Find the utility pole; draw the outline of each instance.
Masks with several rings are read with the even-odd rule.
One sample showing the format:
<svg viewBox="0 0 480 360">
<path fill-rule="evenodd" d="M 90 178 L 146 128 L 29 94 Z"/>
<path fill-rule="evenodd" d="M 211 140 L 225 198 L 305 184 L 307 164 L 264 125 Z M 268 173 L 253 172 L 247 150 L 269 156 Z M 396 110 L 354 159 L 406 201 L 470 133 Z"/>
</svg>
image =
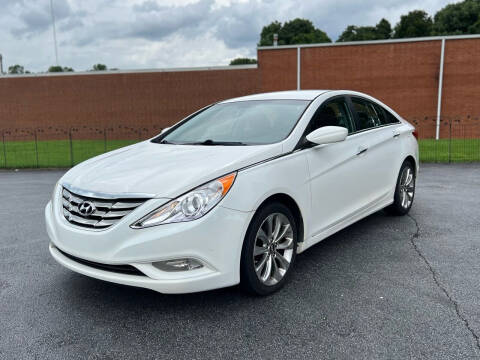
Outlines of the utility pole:
<svg viewBox="0 0 480 360">
<path fill-rule="evenodd" d="M 3 58 L 1 54 L 0 55 L 0 76 L 4 74 L 3 71 Z"/>
<path fill-rule="evenodd" d="M 57 42 L 56 33 L 55 18 L 53 6 L 53 0 L 50 0 L 50 6 L 52 22 L 53 34 L 54 47 L 55 51 L 55 57 L 57 67 L 59 65 L 58 56 Z"/>
</svg>

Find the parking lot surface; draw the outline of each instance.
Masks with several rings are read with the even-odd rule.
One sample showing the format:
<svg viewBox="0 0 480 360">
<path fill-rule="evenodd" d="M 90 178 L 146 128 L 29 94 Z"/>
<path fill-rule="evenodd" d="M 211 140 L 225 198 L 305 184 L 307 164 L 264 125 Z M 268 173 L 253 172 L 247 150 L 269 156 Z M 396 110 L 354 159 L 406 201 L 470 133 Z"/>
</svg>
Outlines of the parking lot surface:
<svg viewBox="0 0 480 360">
<path fill-rule="evenodd" d="M 44 227 L 43 210 L 62 171 L 0 171 L 0 359 L 119 359 L 124 358 L 193 359 L 222 358 L 237 359 L 406 359 L 480 359 L 480 164 L 457 165 L 423 165 L 418 180 L 416 197 L 410 216 L 392 217 L 379 212 L 329 238 L 298 256 L 291 280 L 283 290 L 271 296 L 262 298 L 246 295 L 237 287 L 196 294 L 180 295 L 163 295 L 151 291 L 107 283 L 74 273 L 58 265 L 48 254 L 48 240 Z"/>
</svg>

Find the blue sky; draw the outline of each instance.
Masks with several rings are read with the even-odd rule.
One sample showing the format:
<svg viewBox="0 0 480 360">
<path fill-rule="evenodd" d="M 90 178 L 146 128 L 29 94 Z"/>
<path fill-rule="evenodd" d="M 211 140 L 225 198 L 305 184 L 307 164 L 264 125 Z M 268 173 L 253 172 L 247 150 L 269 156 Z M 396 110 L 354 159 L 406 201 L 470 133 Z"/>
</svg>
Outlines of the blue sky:
<svg viewBox="0 0 480 360">
<path fill-rule="evenodd" d="M 113 68 L 128 69 L 227 65 L 230 59 L 237 57 L 255 57 L 259 34 L 263 26 L 275 20 L 284 21 L 299 17 L 308 18 L 335 40 L 347 25 L 374 25 L 383 17 L 395 24 L 403 13 L 422 8 L 432 15 L 451 1 L 445 0 L 368 0 L 364 1 L 342 0 L 194 0 L 53 0 L 56 18 L 60 65 L 73 67 L 77 71 L 90 69 L 94 63 L 104 63 Z M 49 0 L 2 0 L 0 43 L 0 52 L 3 56 L 6 67 L 18 63 L 33 71 L 44 71 L 55 62 Z"/>
</svg>

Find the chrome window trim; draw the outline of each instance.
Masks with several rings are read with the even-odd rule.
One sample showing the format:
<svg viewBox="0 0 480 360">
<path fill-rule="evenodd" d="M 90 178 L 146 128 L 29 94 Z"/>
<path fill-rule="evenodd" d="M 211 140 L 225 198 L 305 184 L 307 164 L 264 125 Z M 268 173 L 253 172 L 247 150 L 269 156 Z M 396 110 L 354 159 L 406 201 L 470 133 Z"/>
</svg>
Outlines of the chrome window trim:
<svg viewBox="0 0 480 360">
<path fill-rule="evenodd" d="M 400 125 L 402 124 L 399 120 L 399 122 L 387 124 L 382 125 L 373 127 L 371 128 L 361 130 L 353 132 L 347 135 L 347 137 L 349 137 L 353 135 L 361 134 L 367 132 L 379 129 L 390 126 Z"/>
</svg>

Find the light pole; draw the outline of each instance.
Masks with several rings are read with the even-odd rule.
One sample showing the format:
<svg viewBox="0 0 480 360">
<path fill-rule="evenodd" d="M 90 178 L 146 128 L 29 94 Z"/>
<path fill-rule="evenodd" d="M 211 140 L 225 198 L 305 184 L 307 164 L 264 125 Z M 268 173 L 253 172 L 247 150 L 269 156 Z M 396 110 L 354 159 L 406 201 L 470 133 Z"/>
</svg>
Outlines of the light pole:
<svg viewBox="0 0 480 360">
<path fill-rule="evenodd" d="M 5 74 L 3 72 L 3 58 L 1 54 L 0 55 L 0 75 L 1 75 Z"/>
<path fill-rule="evenodd" d="M 56 37 L 56 33 L 55 18 L 53 6 L 53 0 L 50 0 L 50 6 L 52 22 L 53 34 L 54 47 L 55 51 L 55 57 L 57 67 L 59 65 L 58 56 L 57 41 Z"/>
</svg>

